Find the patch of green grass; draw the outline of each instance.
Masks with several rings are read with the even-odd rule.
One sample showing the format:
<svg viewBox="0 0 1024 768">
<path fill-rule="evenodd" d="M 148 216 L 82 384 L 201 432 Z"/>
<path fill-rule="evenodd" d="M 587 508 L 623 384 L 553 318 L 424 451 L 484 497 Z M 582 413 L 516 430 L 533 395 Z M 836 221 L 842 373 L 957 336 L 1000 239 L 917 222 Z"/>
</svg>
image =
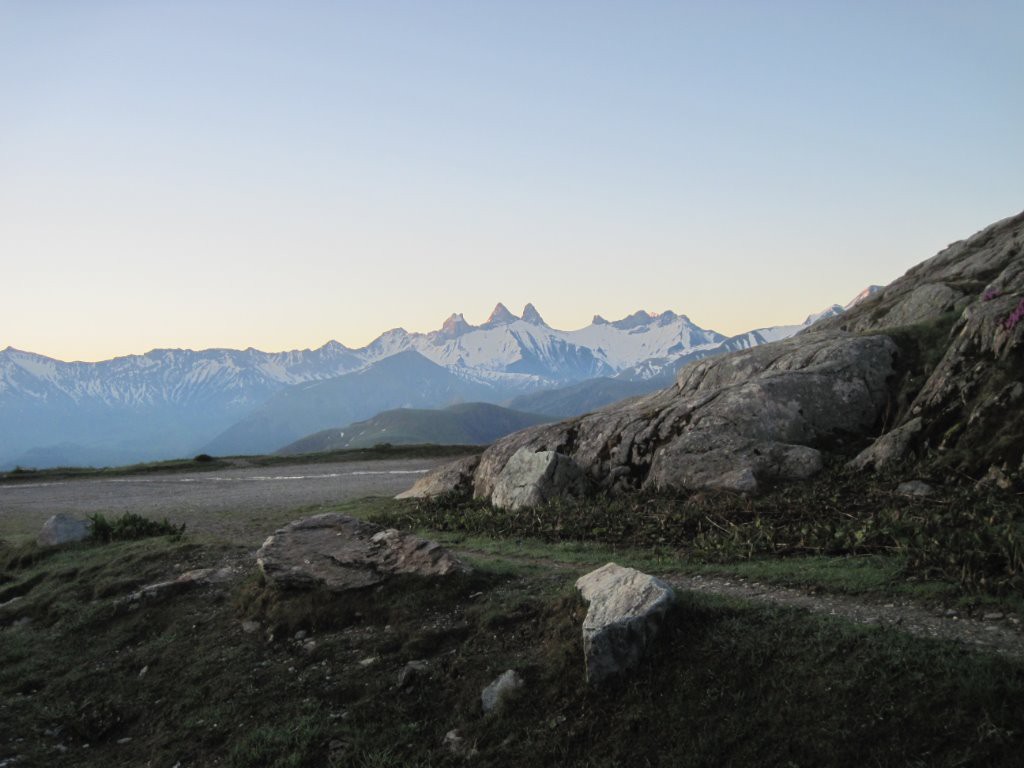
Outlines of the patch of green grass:
<svg viewBox="0 0 1024 768">
<path fill-rule="evenodd" d="M 828 591 L 853 594 L 889 593 L 903 590 L 906 586 L 905 559 L 897 556 L 861 556 L 835 557 L 810 556 L 789 558 L 767 558 L 748 560 L 727 564 L 703 564 L 697 571 L 703 574 L 741 577 L 749 580 L 796 586 L 820 588 Z"/>
</svg>

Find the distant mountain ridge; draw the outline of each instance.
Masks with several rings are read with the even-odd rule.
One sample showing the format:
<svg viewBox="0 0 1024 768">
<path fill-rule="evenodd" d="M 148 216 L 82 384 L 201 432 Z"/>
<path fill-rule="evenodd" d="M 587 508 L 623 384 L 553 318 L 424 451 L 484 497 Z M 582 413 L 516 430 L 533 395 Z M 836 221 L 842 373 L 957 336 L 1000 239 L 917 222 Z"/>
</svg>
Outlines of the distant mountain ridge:
<svg viewBox="0 0 1024 768">
<path fill-rule="evenodd" d="M 266 354 L 256 349 L 160 350 L 95 363 L 65 362 L 9 347 L 0 352 L 0 467 L 23 463 L 39 466 L 82 462 L 92 455 L 95 463 L 110 464 L 189 455 L 214 446 L 244 452 L 271 450 L 310 431 L 375 415 L 369 407 L 442 407 L 464 399 L 497 402 L 543 390 L 563 388 L 594 379 L 649 380 L 651 388 L 667 380 L 686 361 L 791 336 L 811 323 L 760 329 L 729 338 L 696 325 L 686 315 L 640 311 L 611 323 L 598 315 L 584 328 L 566 332 L 550 327 L 533 305 L 528 303 L 519 317 L 499 303 L 484 324 L 473 326 L 460 314 L 452 314 L 437 331 L 416 334 L 396 327 L 359 350 L 332 341 L 319 348 Z M 317 414 L 313 401 L 328 388 L 304 393 L 311 403 L 298 408 L 299 396 L 282 392 L 367 371 L 402 352 L 413 352 L 452 376 L 453 382 L 429 390 L 436 400 L 390 389 L 388 398 L 375 398 L 356 385 L 353 390 L 363 400 Z M 294 426 L 273 428 L 257 440 L 253 420 L 272 402 L 299 417 Z M 337 387 L 337 398 L 354 386 L 351 382 Z M 825 312 L 845 311 L 836 305 Z M 232 429 L 235 437 L 220 439 Z"/>
<path fill-rule="evenodd" d="M 486 445 L 501 437 L 524 428 L 553 420 L 552 417 L 518 411 L 487 403 L 463 403 L 440 409 L 414 409 L 406 408 L 382 411 L 370 419 L 323 431 L 309 435 L 279 449 L 277 453 L 286 455 L 304 453 L 371 447 L 382 443 L 401 444 L 433 443 L 459 445 Z"/>
</svg>

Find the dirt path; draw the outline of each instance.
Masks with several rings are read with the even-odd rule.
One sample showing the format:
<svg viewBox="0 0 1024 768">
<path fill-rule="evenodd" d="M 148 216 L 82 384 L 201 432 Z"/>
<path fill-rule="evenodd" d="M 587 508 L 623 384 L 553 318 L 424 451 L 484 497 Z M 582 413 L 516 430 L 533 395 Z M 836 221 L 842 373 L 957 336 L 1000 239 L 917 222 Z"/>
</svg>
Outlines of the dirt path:
<svg viewBox="0 0 1024 768">
<path fill-rule="evenodd" d="M 805 609 L 810 612 L 844 619 L 858 624 L 886 626 L 917 636 L 958 641 L 968 647 L 1024 660 L 1024 634 L 1019 617 L 996 612 L 984 614 L 981 619 L 963 615 L 951 609 L 929 609 L 903 599 L 858 597 L 807 591 L 739 579 L 666 574 L 664 578 L 675 588 Z"/>
<path fill-rule="evenodd" d="M 934 609 L 925 607 L 904 599 L 830 594 L 763 583 L 742 578 L 712 577 L 668 572 L 655 574 L 678 590 L 697 592 L 806 610 L 811 613 L 838 618 L 862 625 L 885 626 L 916 636 L 955 641 L 969 649 L 993 653 L 1024 662 L 1024 629 L 1020 617 L 993 611 L 979 618 L 965 615 L 951 609 Z M 590 570 L 589 566 L 552 559 L 503 554 L 497 555 L 480 550 L 456 549 L 456 552 L 484 558 L 497 558 L 518 561 L 581 573 Z"/>
</svg>

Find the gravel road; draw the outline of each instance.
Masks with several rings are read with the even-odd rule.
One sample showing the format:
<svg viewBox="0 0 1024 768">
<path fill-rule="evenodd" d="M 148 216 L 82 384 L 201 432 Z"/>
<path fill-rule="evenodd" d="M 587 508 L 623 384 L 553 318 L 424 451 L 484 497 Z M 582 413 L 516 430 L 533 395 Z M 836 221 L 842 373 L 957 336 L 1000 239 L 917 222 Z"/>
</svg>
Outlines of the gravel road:
<svg viewBox="0 0 1024 768">
<path fill-rule="evenodd" d="M 243 544 L 260 543 L 274 528 L 299 516 L 294 513 L 313 514 L 317 509 L 364 496 L 391 496 L 410 487 L 421 475 L 453 459 L 447 458 L 304 464 L 254 468 L 242 468 L 203 472 L 11 483 L 0 484 L 0 538 L 19 540 L 34 537 L 48 517 L 60 511 L 82 516 L 98 512 L 116 515 L 132 511 L 156 519 L 166 517 L 175 523 L 185 523 L 189 532 L 215 534 Z"/>
</svg>

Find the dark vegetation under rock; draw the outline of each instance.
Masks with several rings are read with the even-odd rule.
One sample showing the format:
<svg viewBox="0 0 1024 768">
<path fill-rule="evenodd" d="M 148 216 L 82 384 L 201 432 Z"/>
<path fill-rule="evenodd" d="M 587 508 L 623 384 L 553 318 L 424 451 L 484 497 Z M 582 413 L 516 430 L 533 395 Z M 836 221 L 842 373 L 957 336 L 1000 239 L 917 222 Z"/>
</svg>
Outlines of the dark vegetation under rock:
<svg viewBox="0 0 1024 768">
<path fill-rule="evenodd" d="M 497 537 L 534 538 L 547 542 L 588 541 L 634 549 L 657 547 L 699 562 L 730 562 L 768 557 L 875 555 L 900 556 L 907 576 L 956 582 L 969 591 L 1019 595 L 1024 588 L 1024 506 L 1019 495 L 993 486 L 951 486 L 926 497 L 908 497 L 896 492 L 899 467 L 880 477 L 848 473 L 841 464 L 834 464 L 813 481 L 778 485 L 762 495 L 750 497 L 724 492 L 618 494 L 586 499 L 557 499 L 532 509 L 499 510 L 484 502 L 448 497 L 419 500 L 413 505 L 376 517 L 382 524 Z"/>
</svg>

